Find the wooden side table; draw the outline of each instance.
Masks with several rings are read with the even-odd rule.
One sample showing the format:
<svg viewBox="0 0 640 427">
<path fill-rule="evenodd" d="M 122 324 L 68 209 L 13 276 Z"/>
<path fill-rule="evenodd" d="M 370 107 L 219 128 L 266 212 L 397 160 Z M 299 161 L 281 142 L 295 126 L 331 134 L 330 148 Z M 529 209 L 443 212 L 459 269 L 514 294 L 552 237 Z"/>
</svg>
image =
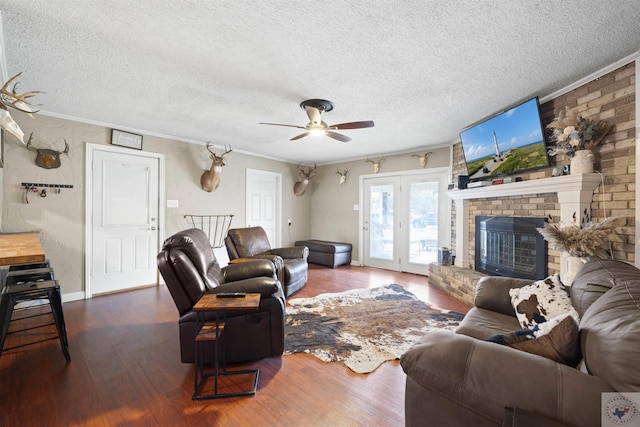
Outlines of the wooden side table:
<svg viewBox="0 0 640 427">
<path fill-rule="evenodd" d="M 248 293 L 241 297 L 225 298 L 220 298 L 213 294 L 204 294 L 192 309 L 196 311 L 199 328 L 199 332 L 195 339 L 196 351 L 196 361 L 194 371 L 194 392 L 191 399 L 196 400 L 255 395 L 257 389 L 259 369 L 252 369 L 227 371 L 226 366 L 224 342 L 221 350 L 219 345 L 220 339 L 224 331 L 226 319 L 226 312 L 241 310 L 257 310 L 260 302 L 260 293 Z M 236 375 L 253 375 L 253 386 L 250 390 L 235 392 L 221 393 L 219 389 L 219 377 L 226 377 Z M 205 341 L 214 341 L 215 350 L 213 371 L 205 372 L 204 367 L 204 345 Z M 206 381 L 210 376 L 214 378 L 213 393 L 203 394 L 202 390 Z M 205 312 L 215 312 L 216 318 L 215 322 L 205 322 Z M 222 351 L 222 365 L 221 370 L 219 360 Z"/>
</svg>

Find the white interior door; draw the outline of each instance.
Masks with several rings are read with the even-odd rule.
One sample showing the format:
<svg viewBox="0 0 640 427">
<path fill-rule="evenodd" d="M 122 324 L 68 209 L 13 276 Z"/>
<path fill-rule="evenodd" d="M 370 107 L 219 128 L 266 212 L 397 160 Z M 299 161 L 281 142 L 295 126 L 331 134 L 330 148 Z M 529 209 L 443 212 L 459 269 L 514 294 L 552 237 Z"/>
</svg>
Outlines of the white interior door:
<svg viewBox="0 0 640 427">
<path fill-rule="evenodd" d="M 369 266 L 419 274 L 428 274 L 428 264 L 437 261 L 437 248 L 450 240 L 450 203 L 445 194 L 449 175 L 447 169 L 434 171 L 364 178 L 363 183 L 364 207 L 362 228 L 363 232 L 364 264 Z"/>
<path fill-rule="evenodd" d="M 92 199 L 91 220 L 91 254 L 90 269 L 91 291 L 94 295 L 157 283 L 157 272 L 156 257 L 158 252 L 159 230 L 159 158 L 109 151 L 93 150 L 91 178 Z"/>
<path fill-rule="evenodd" d="M 272 248 L 281 247 L 281 175 L 276 173 L 250 169 L 246 170 L 246 227 L 260 226 L 264 229 L 266 233 Z"/>
</svg>

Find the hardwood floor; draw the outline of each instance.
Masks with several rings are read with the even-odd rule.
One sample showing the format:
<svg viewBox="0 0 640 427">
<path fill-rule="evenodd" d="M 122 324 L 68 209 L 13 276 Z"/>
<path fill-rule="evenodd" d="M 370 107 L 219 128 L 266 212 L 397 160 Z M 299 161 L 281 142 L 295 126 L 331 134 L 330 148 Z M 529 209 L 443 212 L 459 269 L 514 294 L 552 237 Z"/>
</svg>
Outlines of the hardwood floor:
<svg viewBox="0 0 640 427">
<path fill-rule="evenodd" d="M 355 374 L 340 363 L 324 363 L 312 356 L 301 354 L 266 359 L 243 366 L 260 368 L 258 391 L 256 396 L 192 402 L 193 382 L 193 365 L 180 363 L 178 343 L 177 312 L 167 288 L 160 286 L 66 303 L 64 309 L 72 360 L 66 363 L 57 340 L 3 352 L 0 362 L 0 426 L 165 426 L 404 426 L 404 374 L 397 361 L 386 362 L 371 374 Z M 309 281 L 306 287 L 292 297 L 310 297 L 321 293 L 398 283 L 424 300 L 442 308 L 465 312 L 470 307 L 429 286 L 427 277 L 370 268 L 345 266 L 334 269 L 310 266 Z M 41 331 L 11 336 L 4 348 L 40 336 Z"/>
</svg>

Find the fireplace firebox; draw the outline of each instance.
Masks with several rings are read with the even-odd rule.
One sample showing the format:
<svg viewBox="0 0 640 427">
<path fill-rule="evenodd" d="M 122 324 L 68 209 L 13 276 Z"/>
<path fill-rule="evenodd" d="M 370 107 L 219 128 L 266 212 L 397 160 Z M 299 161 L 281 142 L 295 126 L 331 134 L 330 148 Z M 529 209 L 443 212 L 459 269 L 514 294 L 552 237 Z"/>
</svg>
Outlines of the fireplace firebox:
<svg viewBox="0 0 640 427">
<path fill-rule="evenodd" d="M 475 216 L 475 269 L 486 274 L 537 280 L 547 278 L 547 243 L 536 228 L 543 227 L 545 222 L 545 218 L 491 216 Z"/>
</svg>

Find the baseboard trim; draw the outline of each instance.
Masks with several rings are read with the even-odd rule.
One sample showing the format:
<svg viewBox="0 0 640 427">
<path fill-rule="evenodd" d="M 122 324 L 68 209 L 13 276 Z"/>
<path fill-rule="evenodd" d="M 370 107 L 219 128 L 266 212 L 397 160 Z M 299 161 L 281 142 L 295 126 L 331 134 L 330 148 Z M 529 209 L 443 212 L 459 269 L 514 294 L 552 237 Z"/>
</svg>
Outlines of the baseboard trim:
<svg viewBox="0 0 640 427">
<path fill-rule="evenodd" d="M 62 303 L 74 301 L 81 300 L 85 299 L 85 292 L 75 292 L 71 293 L 66 293 L 62 294 Z"/>
</svg>

